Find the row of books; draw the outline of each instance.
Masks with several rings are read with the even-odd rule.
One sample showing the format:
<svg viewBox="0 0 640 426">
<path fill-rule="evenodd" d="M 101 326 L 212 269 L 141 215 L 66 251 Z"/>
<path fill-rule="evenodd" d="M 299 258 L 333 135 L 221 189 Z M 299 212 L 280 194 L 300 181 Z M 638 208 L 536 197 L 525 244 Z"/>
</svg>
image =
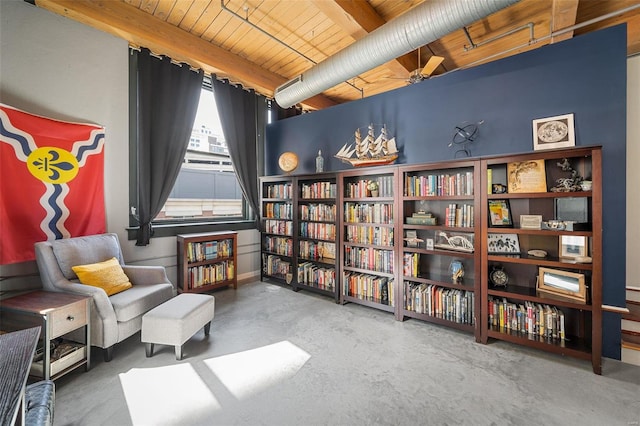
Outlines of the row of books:
<svg viewBox="0 0 640 426">
<path fill-rule="evenodd" d="M 438 174 L 405 176 L 405 187 L 404 196 L 452 196 L 473 195 L 473 190 L 474 180 L 472 171 L 467 172 L 452 174 Z"/>
<path fill-rule="evenodd" d="M 337 187 L 335 183 L 327 182 L 316 182 L 311 184 L 302 184 L 300 188 L 301 192 L 300 194 L 301 198 L 308 199 L 333 198 L 336 198 L 337 194 Z"/>
<path fill-rule="evenodd" d="M 459 207 L 456 203 L 451 203 L 445 210 L 445 215 L 446 219 L 445 224 L 446 226 L 457 227 L 474 227 L 474 205 L 465 204 Z"/>
<path fill-rule="evenodd" d="M 329 205 L 325 204 L 304 204 L 299 206 L 300 212 L 300 216 L 301 220 L 322 221 L 336 221 L 336 205 L 334 204 Z"/>
<path fill-rule="evenodd" d="M 393 228 L 384 227 L 368 226 L 348 225 L 346 228 L 346 236 L 345 234 L 346 241 L 359 244 L 371 244 L 381 246 L 393 246 L 394 233 Z"/>
<path fill-rule="evenodd" d="M 335 268 L 326 268 L 320 267 L 311 262 L 305 262 L 298 265 L 297 276 L 297 281 L 298 283 L 324 290 L 331 291 L 335 291 L 336 279 L 336 273 Z"/>
<path fill-rule="evenodd" d="M 293 241 L 291 238 L 281 237 L 265 236 L 264 243 L 264 250 L 281 255 L 290 257 L 293 256 Z"/>
<path fill-rule="evenodd" d="M 420 270 L 420 253 L 403 253 L 403 276 L 409 277 L 418 277 Z"/>
<path fill-rule="evenodd" d="M 273 219 L 266 219 L 264 222 L 264 229 L 266 233 L 293 236 L 293 223 L 292 221 Z"/>
<path fill-rule="evenodd" d="M 350 198 L 361 198 L 369 196 L 370 192 L 367 188 L 368 183 L 372 181 L 376 182 L 378 187 L 378 196 L 383 197 L 393 197 L 393 176 L 380 176 L 378 177 L 373 177 L 370 179 L 361 179 L 355 182 L 345 183 L 345 197 Z"/>
<path fill-rule="evenodd" d="M 187 268 L 187 281 L 188 289 L 192 289 L 233 279 L 235 271 L 234 268 L 234 263 L 232 260 L 228 260 L 212 265 L 205 265 Z"/>
<path fill-rule="evenodd" d="M 391 306 L 395 306 L 394 295 L 394 278 L 381 277 L 372 275 L 356 273 L 345 271 L 343 275 L 343 290 L 345 295 L 360 299 Z"/>
<path fill-rule="evenodd" d="M 285 183 L 283 184 L 277 184 L 267 185 L 265 191 L 266 189 L 266 198 L 273 198 L 292 199 L 292 183 Z"/>
<path fill-rule="evenodd" d="M 404 291 L 405 305 L 405 309 L 411 311 L 428 315 L 437 318 L 443 319 L 457 323 L 473 325 L 475 323 L 474 302 L 475 296 L 473 292 L 463 290 L 443 288 L 432 284 L 405 282 Z"/>
<path fill-rule="evenodd" d="M 346 202 L 344 205 L 344 218 L 346 222 L 353 223 L 368 223 L 389 224 L 393 223 L 393 204 L 379 203 L 367 204 Z"/>
<path fill-rule="evenodd" d="M 322 241 L 318 242 L 305 240 L 299 242 L 299 255 L 308 260 L 323 260 L 329 262 L 335 260 L 335 254 L 336 247 L 335 243 L 326 242 Z"/>
<path fill-rule="evenodd" d="M 394 269 L 394 252 L 390 250 L 383 250 L 371 248 L 354 247 L 346 246 L 345 249 L 345 257 L 344 262 L 345 266 L 371 270 L 374 271 L 389 273 L 393 273 Z"/>
<path fill-rule="evenodd" d="M 534 303 L 528 301 L 523 304 L 518 304 L 510 302 L 505 298 L 501 299 L 490 297 L 488 302 L 489 304 L 489 326 L 498 327 L 502 329 L 515 331 L 533 336 L 535 335 L 547 338 L 565 340 L 565 317 L 563 312 L 556 307 L 545 304 Z"/>
<path fill-rule="evenodd" d="M 216 259 L 221 258 L 231 257 L 233 253 L 233 239 L 227 239 L 225 240 L 221 240 L 201 242 L 188 242 L 186 248 L 187 262 L 190 263 Z"/>
<path fill-rule="evenodd" d="M 271 218 L 293 220 L 293 205 L 290 203 L 273 203 L 269 202 L 264 204 L 263 216 L 267 218 Z"/>
<path fill-rule="evenodd" d="M 306 238 L 311 238 L 327 240 L 336 240 L 336 227 L 334 224 L 324 223 L 304 222 L 300 222 L 300 236 Z"/>
<path fill-rule="evenodd" d="M 291 273 L 291 263 L 280 258 L 280 256 L 263 254 L 263 273 L 267 275 L 273 276 L 277 276 L 285 278 L 287 274 Z"/>
</svg>

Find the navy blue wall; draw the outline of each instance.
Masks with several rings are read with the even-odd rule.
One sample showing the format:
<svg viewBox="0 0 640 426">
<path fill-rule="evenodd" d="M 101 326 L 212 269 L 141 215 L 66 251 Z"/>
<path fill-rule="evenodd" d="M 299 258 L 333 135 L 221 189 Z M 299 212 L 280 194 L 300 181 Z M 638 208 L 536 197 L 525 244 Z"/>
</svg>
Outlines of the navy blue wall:
<svg viewBox="0 0 640 426">
<path fill-rule="evenodd" d="M 485 120 L 479 129 L 479 135 L 470 147 L 473 156 L 528 152 L 533 150 L 532 133 L 532 119 L 574 113 L 577 145 L 603 145 L 603 224 L 603 273 L 604 279 L 603 298 L 605 304 L 625 306 L 626 116 L 626 26 L 622 25 L 585 35 L 470 69 L 453 72 L 393 91 L 300 116 L 289 118 L 269 125 L 266 132 L 265 171 L 270 175 L 282 173 L 277 166 L 278 156 L 285 151 L 292 151 L 298 154 L 301 163 L 295 173 L 310 173 L 314 171 L 314 159 L 319 148 L 323 151 L 326 171 L 352 168 L 332 157 L 351 138 L 356 127 L 386 123 L 390 136 L 395 136 L 401 155 L 397 164 L 419 163 L 453 159 L 455 149 L 448 147 L 457 124 Z M 605 313 L 603 343 L 605 356 L 620 359 L 620 320 L 618 315 Z"/>
</svg>

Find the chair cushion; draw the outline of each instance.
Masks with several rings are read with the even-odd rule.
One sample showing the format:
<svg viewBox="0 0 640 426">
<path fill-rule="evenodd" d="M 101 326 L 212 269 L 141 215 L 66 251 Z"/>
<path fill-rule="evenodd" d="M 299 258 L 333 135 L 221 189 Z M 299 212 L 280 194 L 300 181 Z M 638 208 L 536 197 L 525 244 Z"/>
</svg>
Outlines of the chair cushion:
<svg viewBox="0 0 640 426">
<path fill-rule="evenodd" d="M 61 270 L 66 279 L 71 280 L 76 279 L 72 266 L 89 264 L 104 261 L 113 257 L 117 259 L 122 263 L 121 253 L 119 243 L 115 234 L 102 234 L 89 236 L 63 239 L 51 241 L 52 249 Z"/>
<path fill-rule="evenodd" d="M 77 275 L 82 284 L 98 287 L 104 289 L 108 296 L 110 296 L 126 290 L 133 287 L 123 270 L 117 259 L 114 257 L 106 261 L 85 265 L 72 266 L 72 269 Z"/>
<path fill-rule="evenodd" d="M 163 284 L 145 285 L 135 285 L 127 291 L 119 293 L 109 297 L 109 299 L 114 309 L 116 316 L 118 322 L 124 322 L 140 316 L 173 297 L 173 286 L 167 282 Z"/>
</svg>

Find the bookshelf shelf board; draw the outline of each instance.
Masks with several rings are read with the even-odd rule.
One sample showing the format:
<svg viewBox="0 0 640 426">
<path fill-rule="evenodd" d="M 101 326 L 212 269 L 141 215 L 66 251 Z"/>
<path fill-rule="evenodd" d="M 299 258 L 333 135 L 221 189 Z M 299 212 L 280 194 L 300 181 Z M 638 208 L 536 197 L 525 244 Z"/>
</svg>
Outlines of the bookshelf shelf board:
<svg viewBox="0 0 640 426">
<path fill-rule="evenodd" d="M 488 337 L 519 344 L 523 344 L 547 351 L 591 361 L 591 347 L 584 339 L 573 336 L 567 336 L 565 340 L 558 339 L 554 339 L 538 335 L 531 335 L 521 332 L 493 326 L 488 330 Z"/>
<path fill-rule="evenodd" d="M 394 250 L 394 247 L 392 246 L 378 245 L 362 243 L 350 242 L 344 242 L 342 243 L 344 247 L 361 247 L 378 249 L 383 250 Z"/>
<path fill-rule="evenodd" d="M 343 266 L 343 267 L 345 271 L 357 272 L 363 274 L 381 276 L 391 278 L 392 278 L 396 277 L 394 273 L 388 273 L 380 271 L 376 271 L 371 269 L 365 269 L 347 266 Z"/>
<path fill-rule="evenodd" d="M 335 241 L 335 239 L 328 239 L 309 237 L 301 236 L 297 238 L 300 241 L 312 241 L 327 242 L 334 243 Z"/>
<path fill-rule="evenodd" d="M 278 256 L 282 258 L 290 259 L 294 256 L 291 256 L 270 251 L 263 249 L 262 252 L 266 254 L 271 255 Z"/>
<path fill-rule="evenodd" d="M 475 291 L 475 283 L 472 277 L 464 279 L 464 284 L 454 284 L 449 276 L 434 276 L 437 274 L 431 274 L 429 277 L 425 276 L 414 277 L 412 276 L 402 276 L 404 282 L 408 281 L 412 282 L 428 284 L 432 284 L 441 287 L 473 292 Z"/>
<path fill-rule="evenodd" d="M 558 258 L 551 257 L 543 258 L 537 258 L 533 256 L 523 255 L 518 256 L 516 255 L 506 255 L 490 254 L 487 259 L 492 262 L 510 263 L 519 264 L 525 264 L 558 268 L 564 268 L 589 271 L 593 269 L 592 263 L 581 263 L 561 260 Z"/>
<path fill-rule="evenodd" d="M 235 258 L 231 257 L 219 257 L 215 258 L 209 259 L 202 261 L 198 261 L 190 262 L 188 263 L 188 267 L 195 267 L 200 266 L 209 265 L 213 262 L 221 262 L 227 260 L 232 260 Z"/>
<path fill-rule="evenodd" d="M 542 304 L 552 304 L 558 306 L 587 311 L 593 311 L 592 305 L 579 303 L 558 297 L 553 297 L 549 295 L 538 293 L 535 288 L 521 286 L 509 285 L 506 290 L 500 290 L 489 288 L 487 294 L 491 296 L 510 299 L 515 299 L 523 301 L 529 301 Z"/>
<path fill-rule="evenodd" d="M 575 192 L 551 192 L 529 193 L 514 193 L 492 194 L 487 194 L 487 199 L 513 199 L 528 198 L 532 199 L 543 198 L 553 198 L 576 197 L 592 197 L 592 191 L 577 191 Z"/>
<path fill-rule="evenodd" d="M 445 250 L 439 249 L 429 250 L 421 248 L 407 247 L 403 247 L 402 250 L 406 253 L 417 253 L 431 255 L 439 255 L 455 257 L 470 258 L 474 258 L 474 253 L 472 252 L 461 251 L 449 250 Z"/>
<path fill-rule="evenodd" d="M 498 233 L 502 234 L 507 233 L 511 234 L 528 235 L 551 236 L 560 236 L 564 235 L 575 236 L 586 236 L 590 237 L 594 235 L 592 231 L 570 231 L 542 230 L 538 230 L 515 228 L 488 228 L 487 231 L 489 233 Z"/>
<path fill-rule="evenodd" d="M 460 323 L 424 314 L 405 309 L 403 309 L 402 316 L 417 319 L 428 322 L 446 326 L 452 328 L 467 332 L 469 333 L 473 333 L 475 329 L 474 325 L 464 323 Z"/>
<path fill-rule="evenodd" d="M 329 266 L 335 266 L 336 262 L 336 259 L 330 258 L 319 258 L 315 259 L 309 258 L 302 256 L 298 256 L 298 260 L 308 262 L 312 262 Z"/>
<path fill-rule="evenodd" d="M 475 228 L 465 227 L 454 227 L 443 225 L 420 225 L 403 223 L 403 227 L 406 231 L 407 229 L 412 230 L 431 230 L 438 231 L 438 230 L 442 231 L 461 232 L 470 233 L 475 232 Z M 504 230 L 501 231 L 504 232 Z"/>
<path fill-rule="evenodd" d="M 261 233 L 265 236 L 275 236 L 279 237 L 292 238 L 292 235 L 282 234 L 267 232 L 263 232 Z"/>
<path fill-rule="evenodd" d="M 474 201 L 474 195 L 449 195 L 447 196 L 403 196 L 402 199 L 404 201 L 446 201 L 461 200 Z"/>
<path fill-rule="evenodd" d="M 361 299 L 355 296 L 343 295 L 343 300 L 346 302 L 350 302 L 377 309 L 380 310 L 389 312 L 394 313 L 395 311 L 395 307 L 377 302 L 365 299 Z"/>
<path fill-rule="evenodd" d="M 344 225 L 347 226 L 359 226 L 378 227 L 382 227 L 393 228 L 394 224 L 383 223 L 379 223 L 359 222 L 346 222 L 345 220 Z"/>
<path fill-rule="evenodd" d="M 312 204 L 320 202 L 322 203 L 329 204 L 335 204 L 336 201 L 335 198 L 300 198 L 298 201 L 301 203 L 308 203 Z"/>
</svg>

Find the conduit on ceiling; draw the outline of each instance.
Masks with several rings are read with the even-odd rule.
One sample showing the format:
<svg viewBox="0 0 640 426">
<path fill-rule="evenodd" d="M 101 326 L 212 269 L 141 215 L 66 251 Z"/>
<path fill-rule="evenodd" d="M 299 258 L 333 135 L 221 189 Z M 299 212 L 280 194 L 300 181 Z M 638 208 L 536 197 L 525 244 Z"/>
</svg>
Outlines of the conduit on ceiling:
<svg viewBox="0 0 640 426">
<path fill-rule="evenodd" d="M 288 108 L 325 90 L 427 44 L 515 3 L 521 0 L 430 0 L 422 3 L 406 13 L 390 21 L 336 54 L 326 59 L 299 76 L 281 85 L 275 91 L 275 101 L 283 108 Z"/>
</svg>

